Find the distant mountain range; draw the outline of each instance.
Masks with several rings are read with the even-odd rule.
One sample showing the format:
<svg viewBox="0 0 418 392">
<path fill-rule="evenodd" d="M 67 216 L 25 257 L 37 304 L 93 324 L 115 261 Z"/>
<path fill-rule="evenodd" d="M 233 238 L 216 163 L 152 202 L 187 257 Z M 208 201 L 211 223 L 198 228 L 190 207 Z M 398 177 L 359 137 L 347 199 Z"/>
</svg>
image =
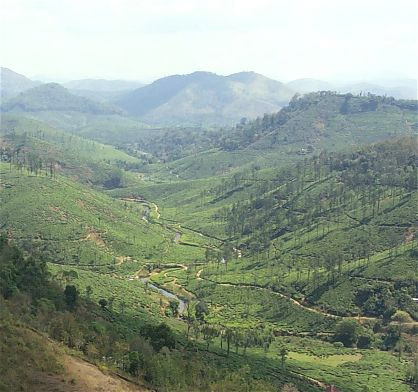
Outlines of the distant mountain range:
<svg viewBox="0 0 418 392">
<path fill-rule="evenodd" d="M 1 81 L 2 111 L 11 111 L 35 112 L 44 111 L 71 111 L 96 114 L 121 114 L 130 115 L 150 124 L 161 125 L 209 125 L 220 126 L 234 124 L 244 118 L 252 118 L 277 111 L 288 103 L 296 93 L 304 94 L 309 92 L 329 90 L 356 94 L 369 92 L 378 95 L 392 96 L 399 99 L 417 99 L 417 85 L 415 80 L 378 80 L 372 83 L 366 82 L 342 85 L 309 78 L 295 80 L 285 84 L 253 72 L 242 72 L 224 76 L 208 72 L 196 72 L 185 75 L 173 75 L 159 79 L 148 85 L 135 81 L 92 79 L 75 80 L 63 84 L 49 83 L 44 84 L 30 79 L 7 68 L 1 68 Z"/>
<path fill-rule="evenodd" d="M 188 75 L 176 75 L 163 78 L 156 81 L 149 85 L 128 93 L 121 97 L 116 103 L 131 115 L 138 116 L 149 122 L 184 123 L 184 122 L 193 123 L 220 124 L 233 123 L 244 117 L 254 117 L 278 110 L 288 102 L 294 94 L 294 91 L 282 83 L 253 72 L 243 72 L 225 76 L 207 72 L 196 72 Z"/>
</svg>

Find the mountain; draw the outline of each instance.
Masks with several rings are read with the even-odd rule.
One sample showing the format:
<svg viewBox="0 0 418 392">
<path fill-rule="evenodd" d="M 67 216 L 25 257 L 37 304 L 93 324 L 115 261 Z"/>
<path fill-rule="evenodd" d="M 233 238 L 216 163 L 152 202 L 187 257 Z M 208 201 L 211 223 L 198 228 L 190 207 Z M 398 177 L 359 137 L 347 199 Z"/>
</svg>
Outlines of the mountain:
<svg viewBox="0 0 418 392">
<path fill-rule="evenodd" d="M 56 83 L 48 83 L 30 89 L 19 94 L 19 95 L 4 102 L 2 106 L 2 111 L 27 112 L 54 111 L 71 111 L 98 114 L 111 114 L 120 113 L 119 109 L 115 108 L 108 104 L 96 102 L 89 99 L 71 94 L 66 88 Z"/>
<path fill-rule="evenodd" d="M 286 85 L 293 90 L 299 93 L 305 93 L 309 92 L 322 91 L 333 90 L 333 86 L 331 83 L 324 81 L 308 78 L 301 79 L 297 79 L 287 83 Z"/>
<path fill-rule="evenodd" d="M 3 102 L 15 96 L 24 91 L 37 86 L 41 84 L 41 82 L 31 80 L 28 78 L 7 68 L 1 67 L 0 72 L 0 87 L 1 101 Z"/>
<path fill-rule="evenodd" d="M 118 105 L 132 115 L 140 117 L 147 121 L 157 123 L 218 124 L 230 124 L 238 121 L 244 117 L 254 117 L 269 112 L 274 112 L 287 103 L 294 94 L 293 90 L 281 83 L 252 72 L 243 72 L 225 76 L 207 72 L 197 72 L 187 75 L 174 75 L 157 80 L 151 84 L 124 95 L 117 101 Z"/>
</svg>

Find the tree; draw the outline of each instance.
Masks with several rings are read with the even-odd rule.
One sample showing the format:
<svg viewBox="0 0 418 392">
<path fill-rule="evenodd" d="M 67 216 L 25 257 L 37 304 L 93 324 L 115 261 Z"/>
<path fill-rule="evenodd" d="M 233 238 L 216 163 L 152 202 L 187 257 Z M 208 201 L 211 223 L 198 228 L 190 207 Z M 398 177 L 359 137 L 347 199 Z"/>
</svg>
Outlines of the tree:
<svg viewBox="0 0 418 392">
<path fill-rule="evenodd" d="M 190 334 L 190 330 L 192 327 L 193 323 L 195 320 L 195 319 L 192 312 L 192 307 L 190 301 L 186 301 L 186 313 L 187 331 L 187 337 L 188 339 Z"/>
<path fill-rule="evenodd" d="M 207 346 L 207 351 L 209 348 L 209 346 L 212 341 L 214 337 L 218 336 L 218 330 L 214 327 L 211 326 L 205 323 L 202 329 L 203 337 L 206 342 Z"/>
<path fill-rule="evenodd" d="M 108 303 L 106 299 L 100 299 L 99 302 L 98 302 L 102 309 L 105 309 L 106 308 Z"/>
<path fill-rule="evenodd" d="M 361 327 L 359 323 L 355 320 L 344 320 L 337 324 L 337 325 L 334 337 L 336 341 L 339 341 L 343 343 L 345 347 L 351 347 L 357 343 L 359 335 L 361 331 Z"/>
<path fill-rule="evenodd" d="M 119 306 L 121 314 L 124 314 L 125 313 L 126 303 L 124 300 L 121 300 L 119 304 Z"/>
<path fill-rule="evenodd" d="M 407 381 L 414 385 L 414 386 L 418 386 L 418 357 L 415 355 L 413 362 L 407 372 Z"/>
<path fill-rule="evenodd" d="M 230 352 L 230 348 L 231 340 L 232 340 L 234 335 L 234 331 L 232 329 L 228 328 L 227 328 L 225 332 L 225 336 L 227 344 L 227 356 L 229 356 Z"/>
<path fill-rule="evenodd" d="M 288 349 L 287 351 L 286 347 L 282 346 L 279 350 L 279 354 L 281 362 L 282 369 L 284 367 L 286 359 L 287 359 L 288 353 Z"/>
<path fill-rule="evenodd" d="M 67 285 L 65 288 L 64 293 L 64 299 L 67 305 L 68 309 L 72 311 L 76 308 L 79 294 L 75 286 L 71 285 Z"/>
<path fill-rule="evenodd" d="M 141 359 L 138 352 L 134 351 L 130 352 L 129 351 L 128 360 L 128 371 L 131 375 L 136 376 L 138 375 L 138 372 L 140 368 L 141 363 Z"/>
<path fill-rule="evenodd" d="M 176 300 L 171 300 L 169 303 L 169 308 L 171 311 L 174 317 L 178 316 L 179 310 L 179 302 Z"/>
<path fill-rule="evenodd" d="M 204 301 L 200 301 L 195 307 L 195 313 L 196 319 L 202 322 L 204 321 L 205 316 L 209 314 L 209 310 L 207 305 Z"/>
<path fill-rule="evenodd" d="M 108 299 L 108 306 L 111 311 L 113 310 L 113 305 L 115 298 L 116 297 L 112 296 Z"/>
<path fill-rule="evenodd" d="M 93 292 L 93 290 L 91 286 L 90 285 L 86 287 L 86 294 L 88 299 L 90 299 Z"/>
<path fill-rule="evenodd" d="M 174 348 L 176 340 L 174 335 L 172 331 L 168 325 L 162 323 L 156 326 L 154 325 L 149 325 L 144 328 L 142 332 L 144 336 L 149 338 L 151 344 L 156 351 L 160 351 L 162 347 L 166 347 L 170 349 Z"/>
</svg>

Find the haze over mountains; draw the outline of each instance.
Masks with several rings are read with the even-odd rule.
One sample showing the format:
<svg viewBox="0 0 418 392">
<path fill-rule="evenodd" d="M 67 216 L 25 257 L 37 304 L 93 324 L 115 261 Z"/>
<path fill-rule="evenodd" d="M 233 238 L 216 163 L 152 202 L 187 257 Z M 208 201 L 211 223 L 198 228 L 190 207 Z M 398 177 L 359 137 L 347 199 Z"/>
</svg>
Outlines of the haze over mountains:
<svg viewBox="0 0 418 392">
<path fill-rule="evenodd" d="M 222 76 L 207 72 L 196 72 L 189 75 L 176 75 L 160 79 L 145 87 L 127 94 L 117 103 L 130 114 L 139 116 L 154 123 L 164 117 L 166 121 L 179 122 L 186 118 L 191 122 L 232 123 L 243 117 L 253 117 L 268 112 L 273 112 L 278 110 L 287 103 L 294 94 L 293 90 L 281 83 L 252 72 L 243 72 L 226 76 Z"/>
<path fill-rule="evenodd" d="M 2 110 L 7 111 L 22 111 L 26 112 L 49 111 L 74 111 L 91 113 L 96 114 L 113 114 L 121 111 L 116 108 L 112 108 L 110 104 L 97 102 L 84 97 L 77 96 L 72 94 L 64 87 L 56 83 L 47 83 L 31 88 L 4 102 L 2 106 Z"/>
<path fill-rule="evenodd" d="M 117 80 L 95 79 L 82 79 L 80 80 L 74 80 L 64 83 L 63 82 L 63 86 L 71 90 L 86 90 L 106 92 L 117 92 L 136 89 L 144 86 L 145 84 L 137 81 Z"/>
<path fill-rule="evenodd" d="M 376 83 L 363 82 L 348 84 L 335 84 L 325 81 L 306 78 L 283 83 L 253 72 L 241 72 L 225 76 L 207 72 L 196 72 L 185 75 L 173 75 L 159 79 L 148 85 L 135 81 L 92 79 L 74 80 L 61 85 L 54 83 L 44 83 L 34 81 L 7 68 L 1 68 L 2 111 L 71 111 L 90 112 L 94 114 L 109 114 L 122 113 L 153 125 L 213 125 L 218 126 L 235 124 L 242 118 L 253 118 L 268 113 L 274 113 L 287 104 L 296 93 L 304 94 L 309 92 L 329 90 L 355 94 L 364 93 L 391 96 L 400 99 L 415 99 L 417 95 L 416 81 L 411 79 L 387 81 L 380 80 Z"/>
<path fill-rule="evenodd" d="M 1 75 L 0 80 L 1 80 L 0 87 L 1 100 L 4 101 L 15 96 L 21 92 L 39 85 L 42 83 L 40 82 L 31 80 L 23 75 L 17 73 L 7 68 L 2 67 L 0 74 Z"/>
</svg>

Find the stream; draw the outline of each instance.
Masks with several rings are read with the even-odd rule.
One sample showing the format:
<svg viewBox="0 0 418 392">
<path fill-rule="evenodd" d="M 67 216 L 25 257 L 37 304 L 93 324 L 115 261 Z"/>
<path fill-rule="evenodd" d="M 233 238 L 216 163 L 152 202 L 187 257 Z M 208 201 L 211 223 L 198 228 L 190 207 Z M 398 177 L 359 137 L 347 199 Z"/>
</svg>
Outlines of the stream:
<svg viewBox="0 0 418 392">
<path fill-rule="evenodd" d="M 155 285 L 151 283 L 149 278 L 140 278 L 140 281 L 144 283 L 149 285 L 147 286 L 155 290 L 170 300 L 175 300 L 179 302 L 178 311 L 179 315 L 181 315 L 184 311 L 186 306 L 185 302 L 176 295 L 170 292 L 166 291 L 166 290 Z"/>
</svg>

